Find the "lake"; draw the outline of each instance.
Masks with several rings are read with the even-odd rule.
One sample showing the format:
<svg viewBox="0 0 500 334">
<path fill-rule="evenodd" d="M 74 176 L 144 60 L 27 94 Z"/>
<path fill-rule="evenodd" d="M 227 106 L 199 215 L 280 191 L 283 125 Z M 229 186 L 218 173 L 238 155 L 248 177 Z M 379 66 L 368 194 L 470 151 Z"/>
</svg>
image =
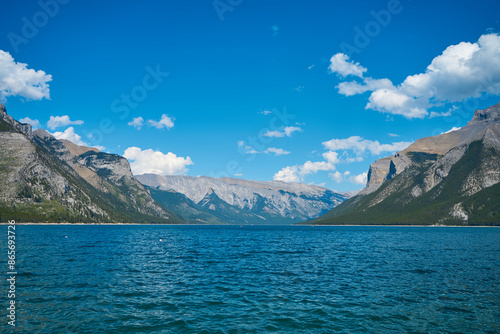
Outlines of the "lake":
<svg viewBox="0 0 500 334">
<path fill-rule="evenodd" d="M 16 229 L 16 328 L 11 332 L 60 334 L 75 333 L 500 333 L 500 228 L 407 227 L 251 226 L 208 226 L 68 225 L 50 226 L 18 225 Z M 4 282 L 0 332 L 10 332 L 6 315 L 8 286 Z M 4 277 L 7 277 L 7 226 L 1 226 L 3 238 L 0 248 Z"/>
</svg>

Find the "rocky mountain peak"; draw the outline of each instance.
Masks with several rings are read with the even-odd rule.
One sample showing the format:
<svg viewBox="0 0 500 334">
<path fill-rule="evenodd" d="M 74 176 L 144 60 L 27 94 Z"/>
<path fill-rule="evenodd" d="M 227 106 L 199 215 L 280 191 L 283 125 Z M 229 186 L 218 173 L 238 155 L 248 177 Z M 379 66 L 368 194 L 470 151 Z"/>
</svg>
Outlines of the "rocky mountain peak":
<svg viewBox="0 0 500 334">
<path fill-rule="evenodd" d="M 490 123 L 499 122 L 500 120 L 500 103 L 496 103 L 498 104 L 494 105 L 482 110 L 476 110 L 472 119 L 468 124 L 469 125 L 481 123 Z"/>
<path fill-rule="evenodd" d="M 7 114 L 6 107 L 2 104 L 0 104 L 0 120 L 4 121 L 5 122 L 9 125 L 16 131 L 22 133 L 28 137 L 28 138 L 32 139 L 32 130 L 31 125 L 22 123 L 20 123 L 14 119 L 13 118 L 13 117 Z"/>
</svg>

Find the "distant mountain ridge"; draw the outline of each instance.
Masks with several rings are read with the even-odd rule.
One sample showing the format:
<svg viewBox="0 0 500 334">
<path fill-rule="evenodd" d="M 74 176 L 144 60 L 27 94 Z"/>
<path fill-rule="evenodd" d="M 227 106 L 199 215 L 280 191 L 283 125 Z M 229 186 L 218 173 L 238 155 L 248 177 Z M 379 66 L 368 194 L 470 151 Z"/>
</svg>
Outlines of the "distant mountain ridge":
<svg viewBox="0 0 500 334">
<path fill-rule="evenodd" d="M 183 205 L 199 210 L 197 214 L 193 211 L 182 217 L 196 220 L 207 215 L 216 216 L 209 219 L 213 222 L 227 221 L 233 223 L 251 223 L 260 224 L 291 223 L 314 218 L 328 211 L 348 198 L 348 196 L 318 186 L 295 183 L 287 183 L 280 181 L 252 181 L 230 178 L 193 177 L 180 175 L 176 176 L 165 176 L 153 174 L 135 175 L 141 183 L 149 187 L 154 198 L 171 210 L 176 211 L 176 207 L 168 207 L 169 203 L 163 202 L 160 197 L 172 197 L 174 192 L 184 194 Z M 164 193 L 170 191 L 170 195 Z"/>
<path fill-rule="evenodd" d="M 475 225 L 500 225 L 500 103 L 485 109 L 476 111 L 471 121 L 464 127 L 455 131 L 435 136 L 420 139 L 406 149 L 392 156 L 377 160 L 370 167 L 366 189 L 326 214 L 312 221 L 313 224 L 424 224 Z"/>
</svg>

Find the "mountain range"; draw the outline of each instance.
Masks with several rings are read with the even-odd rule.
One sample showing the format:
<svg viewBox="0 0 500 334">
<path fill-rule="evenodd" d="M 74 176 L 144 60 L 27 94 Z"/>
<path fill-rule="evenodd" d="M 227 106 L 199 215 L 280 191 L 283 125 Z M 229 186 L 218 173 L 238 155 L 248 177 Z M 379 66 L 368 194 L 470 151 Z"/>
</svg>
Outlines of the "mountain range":
<svg viewBox="0 0 500 334">
<path fill-rule="evenodd" d="M 178 176 L 144 175 L 133 177 L 128 160 L 118 155 L 101 152 L 95 148 L 83 147 L 66 140 L 59 140 L 43 129 L 33 131 L 29 124 L 20 123 L 7 114 L 5 106 L 0 103 L 0 222 L 13 219 L 19 222 L 84 223 L 166 223 L 237 224 L 290 224 L 314 218 L 328 211 L 349 197 L 318 186 L 294 183 L 249 181 L 238 179 Z"/>
<path fill-rule="evenodd" d="M 436 136 L 420 139 L 404 150 L 370 164 L 366 188 L 356 194 L 342 194 L 319 186 L 277 181 L 252 181 L 230 178 L 195 177 L 180 175 L 171 176 L 148 174 L 134 176 L 126 159 L 118 155 L 101 152 L 94 148 L 79 146 L 67 140 L 59 140 L 43 129 L 32 131 L 31 126 L 17 121 L 7 114 L 5 107 L 0 103 L 0 223 L 12 219 L 21 222 L 82 223 L 151 223 L 246 224 L 289 224 L 298 223 L 327 225 L 332 224 L 500 225 L 500 103 L 485 109 L 476 111 L 471 121 L 463 128 Z"/>
<path fill-rule="evenodd" d="M 463 128 L 436 136 L 419 139 L 405 150 L 376 161 L 370 166 L 366 188 L 358 194 L 324 215 L 309 222 L 313 224 L 406 224 L 427 225 L 431 224 L 454 225 L 500 225 L 500 103 L 485 109 L 476 111 L 471 121 Z"/>
<path fill-rule="evenodd" d="M 289 224 L 315 218 L 327 212 L 348 198 L 348 195 L 340 194 L 319 186 L 296 183 L 288 183 L 280 181 L 271 181 L 263 182 L 229 178 L 194 177 L 181 175 L 166 176 L 152 174 L 136 175 L 138 180 L 149 188 L 154 199 L 165 207 L 177 213 L 189 222 L 208 223 L 257 224 Z"/>
<path fill-rule="evenodd" d="M 9 219 L 14 219 L 19 222 L 116 223 L 178 223 L 183 222 L 179 217 L 161 206 L 153 200 L 148 190 L 133 177 L 127 160 L 121 156 L 100 152 L 96 149 L 78 146 L 66 140 L 58 140 L 42 128 L 32 132 L 31 125 L 20 123 L 7 114 L 4 106 L 0 104 L 0 221 L 4 222 Z"/>
</svg>

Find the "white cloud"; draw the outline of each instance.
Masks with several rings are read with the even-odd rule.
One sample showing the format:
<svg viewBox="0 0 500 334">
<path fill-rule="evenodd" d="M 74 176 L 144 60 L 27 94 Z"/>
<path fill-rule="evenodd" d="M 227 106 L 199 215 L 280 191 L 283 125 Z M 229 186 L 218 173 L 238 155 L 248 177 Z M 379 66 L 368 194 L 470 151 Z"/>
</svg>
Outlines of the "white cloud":
<svg viewBox="0 0 500 334">
<path fill-rule="evenodd" d="M 63 131 L 64 132 L 59 131 L 51 134 L 58 140 L 63 139 L 70 141 L 75 144 L 81 146 L 88 147 L 92 147 L 98 149 L 99 151 L 103 151 L 106 150 L 106 147 L 100 145 L 92 146 L 85 142 L 81 139 L 81 136 L 76 133 L 75 132 L 73 127 L 70 127 Z"/>
<path fill-rule="evenodd" d="M 299 173 L 301 176 L 305 176 L 311 174 L 317 173 L 319 171 L 328 171 L 333 170 L 335 169 L 335 165 L 329 162 L 324 161 L 316 162 L 307 161 L 307 162 L 302 165 L 299 169 Z"/>
<path fill-rule="evenodd" d="M 386 87 L 382 89 L 377 89 L 370 95 L 368 104 L 366 105 L 366 109 L 372 109 L 391 114 L 401 115 L 409 119 L 416 118 L 424 118 L 428 115 L 426 102 L 422 99 L 414 99 L 410 97 L 396 88 L 387 89 Z"/>
<path fill-rule="evenodd" d="M 291 137 L 294 132 L 301 132 L 304 130 L 299 127 L 292 126 L 288 126 L 279 131 L 280 130 L 270 131 L 266 131 L 268 132 L 264 133 L 264 136 L 271 137 L 283 137 L 288 136 L 286 137 Z"/>
<path fill-rule="evenodd" d="M 272 111 L 266 110 L 258 112 L 259 114 L 268 115 L 272 113 Z"/>
<path fill-rule="evenodd" d="M 391 137 L 398 137 L 401 135 L 393 133 L 389 133 L 387 134 Z"/>
<path fill-rule="evenodd" d="M 49 120 L 47 124 L 48 129 L 53 130 L 54 130 L 59 127 L 64 127 L 70 125 L 80 125 L 84 123 L 82 120 L 71 121 L 69 116 L 67 115 L 63 115 L 65 116 L 50 116 Z"/>
<path fill-rule="evenodd" d="M 327 161 L 330 163 L 335 164 L 339 163 L 340 161 L 338 157 L 338 153 L 337 152 L 329 151 L 322 154 L 322 155 L 325 159 Z"/>
<path fill-rule="evenodd" d="M 335 173 L 329 173 L 328 175 L 331 179 L 337 183 L 340 183 L 345 180 L 345 179 L 349 174 L 350 176 L 350 171 L 346 171 L 343 173 L 341 173 L 337 171 L 333 172 Z"/>
<path fill-rule="evenodd" d="M 349 163 L 348 164 L 356 162 L 360 162 L 364 161 L 363 157 L 359 156 L 353 158 L 349 157 L 348 157 L 344 159 L 345 163 Z"/>
<path fill-rule="evenodd" d="M 298 92 L 303 92 L 304 90 L 304 86 L 300 85 L 297 87 L 293 89 Z"/>
<path fill-rule="evenodd" d="M 341 182 L 351 173 L 348 171 L 341 173 L 336 171 L 336 165 L 340 163 L 351 163 L 364 161 L 361 154 L 370 153 L 374 155 L 378 155 L 384 152 L 395 152 L 403 150 L 413 143 L 409 142 L 397 142 L 390 144 L 381 144 L 377 141 L 366 140 L 359 136 L 352 136 L 345 139 L 333 139 L 322 144 L 328 150 L 322 154 L 324 161 L 320 161 L 314 162 L 308 161 L 301 165 L 287 166 L 274 174 L 273 179 L 288 182 L 303 182 L 306 176 L 322 171 L 333 171 L 328 175 L 336 182 Z M 359 184 L 363 183 L 363 174 L 352 176 L 347 180 Z M 346 151 L 353 150 L 358 155 L 354 157 L 349 157 Z M 239 146 L 243 146 L 247 149 L 243 142 L 238 142 Z M 342 158 L 337 151 L 344 151 Z M 364 181 L 366 184 L 366 174 Z"/>
<path fill-rule="evenodd" d="M 20 96 L 29 99 L 36 100 L 40 100 L 44 98 L 50 99 L 50 91 L 48 82 L 52 81 L 52 76 L 41 70 L 36 71 L 32 69 L 28 69 L 27 64 L 15 62 L 13 57 L 7 52 L 0 50 L 0 101 L 5 103 L 7 96 Z"/>
<path fill-rule="evenodd" d="M 316 173 L 319 171 L 331 171 L 335 170 L 335 165 L 329 162 L 325 161 L 321 161 L 315 162 L 308 161 L 302 165 L 288 166 L 281 169 L 281 170 L 274 174 L 273 180 L 277 180 L 287 182 L 301 182 L 305 180 L 305 176 Z"/>
<path fill-rule="evenodd" d="M 429 116 L 429 118 L 440 117 L 448 117 L 452 115 L 452 112 L 458 109 L 458 107 L 454 106 L 452 106 L 448 111 L 444 112 L 436 112 L 432 111 Z"/>
<path fill-rule="evenodd" d="M 380 89 L 389 88 L 393 87 L 392 82 L 388 79 L 379 79 L 365 78 L 363 84 L 356 81 L 344 82 L 339 83 L 337 87 L 340 94 L 342 94 L 346 96 L 350 96 L 364 93 L 368 91 L 372 91 Z"/>
<path fill-rule="evenodd" d="M 155 151 L 151 149 L 142 150 L 137 147 L 128 147 L 125 151 L 123 156 L 130 161 L 131 168 L 134 175 L 137 175 L 147 173 L 151 173 L 165 175 L 176 175 L 185 173 L 188 170 L 186 166 L 194 164 L 189 156 L 185 158 L 176 156 L 176 154 L 169 152 L 165 154 L 159 151 Z"/>
<path fill-rule="evenodd" d="M 355 63 L 354 61 L 349 62 L 349 57 L 342 53 L 338 53 L 333 56 L 330 60 L 329 70 L 333 73 L 337 73 L 344 77 L 351 75 L 357 76 L 359 77 L 363 77 L 363 73 L 367 71 L 366 67 L 362 67 L 359 63 Z"/>
<path fill-rule="evenodd" d="M 367 181 L 367 173 L 365 172 L 355 176 L 351 176 L 349 179 L 349 181 L 355 184 L 364 185 L 366 185 Z"/>
<path fill-rule="evenodd" d="M 359 136 L 352 136 L 345 139 L 333 139 L 322 143 L 328 149 L 332 151 L 343 150 L 352 150 L 358 153 L 362 153 L 369 152 L 374 155 L 378 155 L 384 152 L 395 152 L 400 151 L 406 148 L 413 143 L 409 142 L 397 142 L 390 144 L 381 144 L 377 141 L 366 140 Z"/>
<path fill-rule="evenodd" d="M 74 128 L 70 127 L 65 130 L 66 131 L 52 133 L 53 136 L 57 139 L 64 139 L 72 142 L 77 145 L 82 146 L 86 146 L 88 147 L 89 145 L 81 140 L 81 136 L 75 133 Z"/>
<path fill-rule="evenodd" d="M 444 132 L 440 134 L 445 134 L 453 132 L 458 130 L 462 128 L 460 127 L 451 127 L 453 128 L 445 132 Z"/>
<path fill-rule="evenodd" d="M 329 177 L 337 183 L 341 183 L 343 180 L 343 174 L 339 173 L 341 172 L 335 171 L 337 172 L 331 173 L 330 172 Z"/>
<path fill-rule="evenodd" d="M 273 176 L 273 180 L 279 181 L 290 182 L 299 182 L 301 181 L 299 176 L 298 175 L 298 166 L 288 166 L 279 171 Z"/>
<path fill-rule="evenodd" d="M 291 152 L 285 150 L 280 148 L 271 147 L 264 149 L 266 150 L 259 151 L 253 147 L 249 145 L 246 145 L 245 142 L 240 140 L 239 142 L 238 140 L 238 145 L 241 149 L 240 153 L 249 154 L 273 154 L 277 156 L 290 154 Z"/>
<path fill-rule="evenodd" d="M 308 66 L 308 70 L 310 70 L 315 67 L 315 64 L 311 64 L 313 65 Z"/>
<path fill-rule="evenodd" d="M 436 112 L 432 111 L 429 116 L 429 118 L 442 117 L 448 117 L 452 115 L 452 113 L 451 111 L 443 112 Z"/>
<path fill-rule="evenodd" d="M 30 124 L 34 130 L 37 129 L 41 128 L 41 123 L 36 119 L 34 120 L 28 117 L 26 117 L 19 120 L 22 123 Z"/>
<path fill-rule="evenodd" d="M 164 113 L 161 117 L 160 121 L 150 120 L 147 121 L 148 125 L 152 126 L 158 129 L 167 128 L 165 129 L 170 129 L 175 126 L 174 125 L 172 118 L 171 118 L 165 114 Z"/>
<path fill-rule="evenodd" d="M 97 146 L 92 146 L 102 152 L 103 151 L 107 148 L 106 147 L 99 145 L 95 145 Z"/>
<path fill-rule="evenodd" d="M 286 155 L 291 153 L 291 152 L 284 150 L 280 148 L 269 147 L 264 151 L 262 153 L 270 154 L 272 153 L 278 156 L 281 155 Z"/>
<path fill-rule="evenodd" d="M 430 117 L 445 117 L 452 113 L 453 109 L 443 113 L 433 112 L 429 114 L 428 109 L 449 102 L 458 102 L 485 94 L 500 95 L 500 35 L 492 33 L 480 36 L 476 43 L 463 42 L 448 47 L 439 55 L 435 57 L 423 73 L 408 76 L 401 84 L 395 86 L 387 79 L 375 80 L 371 78 L 363 78 L 363 73 L 367 70 L 358 63 L 348 62 L 348 57 L 344 54 L 337 54 L 332 57 L 330 70 L 343 76 L 354 75 L 363 79 L 362 83 L 354 82 L 342 82 L 337 86 L 339 93 L 347 96 L 371 92 L 366 108 L 386 113 L 401 115 L 409 119 Z"/>
<path fill-rule="evenodd" d="M 144 119 L 141 117 L 135 117 L 137 118 L 133 118 L 133 120 L 127 123 L 130 126 L 132 126 L 139 130 L 141 129 L 144 124 Z"/>
</svg>

